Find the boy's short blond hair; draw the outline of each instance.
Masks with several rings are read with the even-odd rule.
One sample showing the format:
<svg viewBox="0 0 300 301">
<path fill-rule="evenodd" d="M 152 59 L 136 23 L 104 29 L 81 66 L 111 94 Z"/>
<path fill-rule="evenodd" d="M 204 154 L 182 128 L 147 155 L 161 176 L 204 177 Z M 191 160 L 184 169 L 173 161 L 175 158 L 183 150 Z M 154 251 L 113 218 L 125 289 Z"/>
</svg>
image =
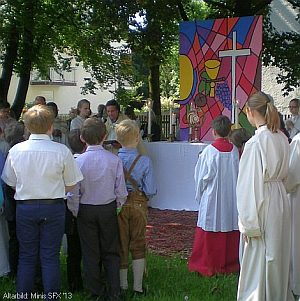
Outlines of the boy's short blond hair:
<svg viewBox="0 0 300 301">
<path fill-rule="evenodd" d="M 51 127 L 54 121 L 54 114 L 52 110 L 48 107 L 44 105 L 35 105 L 26 112 L 23 117 L 24 123 L 29 132 L 33 134 L 46 134 Z"/>
<path fill-rule="evenodd" d="M 117 140 L 121 145 L 127 147 L 125 146 L 129 145 L 136 140 L 136 139 L 139 135 L 139 128 L 136 122 L 137 121 L 127 119 L 125 120 L 116 125 L 115 133 L 116 131 Z"/>
</svg>

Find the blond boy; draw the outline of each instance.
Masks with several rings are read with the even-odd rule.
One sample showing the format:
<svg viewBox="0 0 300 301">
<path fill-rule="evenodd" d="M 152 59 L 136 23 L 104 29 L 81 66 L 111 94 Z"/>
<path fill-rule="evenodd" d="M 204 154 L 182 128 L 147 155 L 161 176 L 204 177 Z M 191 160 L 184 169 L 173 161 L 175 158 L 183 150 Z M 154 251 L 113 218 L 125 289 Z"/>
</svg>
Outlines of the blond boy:
<svg viewBox="0 0 300 301">
<path fill-rule="evenodd" d="M 118 142 L 123 146 L 118 153 L 119 158 L 122 160 L 125 172 L 126 185 L 128 192 L 127 200 L 119 215 L 120 249 L 120 257 L 121 261 L 120 268 L 120 281 L 121 289 L 128 290 L 127 271 L 128 273 L 128 256 L 130 251 L 132 256 L 133 276 L 133 290 L 135 295 L 143 294 L 143 276 L 145 265 L 145 255 L 146 249 L 145 240 L 145 236 L 147 220 L 147 202 L 148 198 L 156 194 L 156 185 L 154 177 L 152 163 L 149 157 L 139 155 L 137 148 L 140 138 L 139 129 L 135 121 L 131 120 L 125 120 L 116 125 L 116 134 Z"/>
<path fill-rule="evenodd" d="M 37 105 L 27 111 L 24 115 L 24 123 L 31 134 L 28 140 L 17 144 L 10 149 L 2 175 L 4 182 L 15 189 L 16 211 L 16 228 L 19 245 L 19 260 L 17 276 L 17 293 L 30 295 L 34 288 L 34 281 L 36 264 L 39 258 L 41 264 L 44 292 L 47 300 L 53 299 L 53 294 L 60 291 L 60 273 L 59 256 L 61 240 L 64 232 L 65 218 L 65 206 L 64 201 L 65 193 L 73 188 L 78 181 L 82 180 L 82 175 L 74 160 L 70 151 L 65 145 L 56 143 L 50 139 L 53 129 L 54 116 L 51 110 L 45 106 Z"/>
</svg>

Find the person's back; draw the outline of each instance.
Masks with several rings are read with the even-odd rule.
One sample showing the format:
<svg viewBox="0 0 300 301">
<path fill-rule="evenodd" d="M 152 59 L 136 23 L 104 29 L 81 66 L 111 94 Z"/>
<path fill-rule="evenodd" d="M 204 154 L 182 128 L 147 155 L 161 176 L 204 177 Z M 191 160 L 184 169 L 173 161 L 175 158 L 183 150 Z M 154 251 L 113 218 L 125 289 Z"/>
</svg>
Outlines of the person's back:
<svg viewBox="0 0 300 301">
<path fill-rule="evenodd" d="M 140 140 L 139 128 L 134 120 L 125 120 L 116 125 L 116 134 L 118 142 L 123 146 L 118 153 L 123 163 L 128 195 L 127 199 L 119 215 L 120 249 L 120 284 L 122 290 L 128 290 L 128 282 L 127 278 L 128 268 L 129 251 L 131 252 L 133 272 L 133 286 L 134 294 L 139 295 L 143 295 L 143 276 L 145 265 L 146 247 L 145 234 L 146 232 L 148 199 L 156 193 L 156 185 L 154 177 L 152 164 L 150 158 L 146 156 L 141 156 L 138 152 L 137 147 Z"/>
<path fill-rule="evenodd" d="M 260 154 L 264 177 L 265 182 L 266 181 L 274 179 L 279 179 L 281 180 L 287 178 L 288 169 L 289 147 L 287 141 L 287 137 L 280 131 L 273 133 L 268 130 L 265 125 L 257 130 L 254 136 L 247 141 L 245 147 L 244 151 L 251 152 L 255 149 Z"/>
<path fill-rule="evenodd" d="M 105 150 L 102 145 L 102 141 L 90 144 L 86 140 L 87 146 L 86 151 L 77 158 L 76 161 L 82 172 L 84 177 L 80 184 L 81 188 L 80 189 L 81 194 L 80 197 L 80 204 L 104 205 L 116 200 L 123 203 L 127 194 L 124 195 L 124 188 L 127 188 L 122 184 L 124 183 L 122 163 L 119 158 L 110 152 Z M 101 121 L 93 117 L 86 120 L 84 124 L 87 127 L 93 127 L 95 123 L 105 134 L 105 126 L 102 121 Z M 104 139 L 105 135 L 104 133 L 102 138 Z M 99 122 L 102 125 L 98 125 Z"/>
<path fill-rule="evenodd" d="M 239 156 L 237 148 L 233 146 L 231 150 L 224 151 L 217 140 L 215 143 L 206 147 L 202 152 L 195 168 L 196 192 L 196 198 L 200 204 L 199 211 L 199 219 L 198 226 L 208 231 L 227 231 L 238 230 L 237 219 L 236 197 L 235 194 L 239 162 Z M 217 213 L 219 215 L 212 220 L 208 210 L 212 210 L 213 214 Z M 203 169 L 203 166 L 209 166 L 207 170 Z"/>
<path fill-rule="evenodd" d="M 69 170 L 64 170 L 65 162 L 67 159 L 67 164 L 75 168 L 72 155 L 68 148 L 64 145 L 55 143 L 51 141 L 47 133 L 43 134 L 33 134 L 32 132 L 28 140 L 19 143 L 12 147 L 9 152 L 8 163 L 13 165 L 14 171 L 18 176 L 18 182 L 22 183 L 22 185 L 16 185 L 16 191 L 15 198 L 20 200 L 28 198 L 31 199 L 42 199 L 49 198 L 49 195 L 54 198 L 64 197 L 65 193 L 65 188 L 64 177 L 73 178 L 69 173 Z M 19 157 L 22 156 L 22 164 L 14 164 L 12 160 Z M 47 110 L 39 105 L 32 108 L 35 110 Z M 77 183 L 70 183 L 70 186 L 75 185 Z M 30 173 L 30 182 L 28 177 Z M 52 176 L 54 175 L 59 175 L 56 177 Z"/>
<path fill-rule="evenodd" d="M 250 123 L 257 128 L 253 137 L 247 141 L 240 162 L 240 170 L 237 183 L 237 204 L 239 219 L 239 229 L 244 240 L 244 247 L 241 265 L 237 297 L 238 301 L 251 300 L 255 294 L 257 300 L 268 301 L 293 300 L 290 289 L 289 279 L 290 275 L 291 235 L 291 218 L 290 205 L 284 185 L 288 172 L 289 157 L 290 153 L 287 137 L 280 131 L 280 121 L 277 109 L 274 105 L 271 97 L 262 92 L 256 92 L 247 100 L 246 114 Z"/>
<path fill-rule="evenodd" d="M 38 105 L 28 110 L 24 115 L 24 124 L 31 133 L 28 141 L 20 142 L 10 149 L 1 178 L 10 186 L 15 188 L 16 210 L 16 225 L 19 244 L 19 257 L 17 277 L 17 293 L 29 294 L 33 291 L 35 270 L 39 258 L 41 263 L 44 291 L 49 301 L 50 297 L 49 293 L 60 292 L 60 278 L 59 255 L 61 241 L 64 232 L 65 212 L 64 198 L 66 191 L 73 188 L 77 182 L 81 180 L 82 176 L 69 150 L 66 146 L 54 142 L 49 139 L 53 129 L 54 114 L 46 106 Z"/>
<path fill-rule="evenodd" d="M 54 198 L 58 198 L 64 195 L 64 185 L 63 178 L 58 179 L 53 177 L 54 172 L 59 173 L 68 154 L 68 150 L 67 147 L 61 144 L 54 143 L 50 140 L 40 140 L 33 134 L 31 134 L 30 139 L 26 141 L 16 144 L 9 152 L 14 156 L 18 156 L 22 153 L 26 152 L 27 155 L 23 157 L 22 165 L 15 165 L 16 172 L 19 174 L 19 180 L 24 183 L 29 183 L 16 188 L 16 197 L 18 197 L 21 191 L 21 199 L 31 198 L 32 199 L 42 199 L 46 198 L 50 195 Z M 24 173 L 24 165 L 31 167 L 28 171 L 29 174 Z M 30 173 L 30 184 L 28 181 L 28 176 Z M 45 154 L 45 149 L 47 150 L 47 154 Z"/>
<path fill-rule="evenodd" d="M 116 199 L 117 195 L 117 191 L 115 189 L 116 181 L 121 180 L 118 178 L 120 170 L 123 172 L 121 162 L 115 155 L 99 146 L 88 146 L 86 152 L 81 155 L 77 158 L 77 162 L 84 176 L 81 187 L 81 197 L 80 204 L 89 204 L 100 205 L 107 204 Z"/>
<path fill-rule="evenodd" d="M 139 156 L 138 160 L 132 169 L 130 174 L 132 178 L 136 182 L 138 189 L 144 193 L 147 197 L 151 197 L 156 194 L 156 185 L 153 172 L 153 168 L 151 159 L 147 156 L 143 155 L 139 155 L 137 147 L 140 141 L 139 128 L 134 120 L 125 120 L 116 126 L 116 133 L 118 141 L 122 146 L 118 152 L 118 156 L 121 160 L 123 164 L 124 169 L 128 171 L 137 157 Z M 127 181 L 126 184 L 128 192 L 135 190 L 131 182 Z"/>
<path fill-rule="evenodd" d="M 206 276 L 210 276 L 220 273 L 230 273 L 239 271 L 238 252 L 239 238 L 236 199 L 236 185 L 238 173 L 239 159 L 238 149 L 227 139 L 231 128 L 231 123 L 228 117 L 224 116 L 219 116 L 212 121 L 213 133 L 215 137 L 215 141 L 210 145 L 207 146 L 199 156 L 195 169 L 195 173 L 196 199 L 199 204 L 197 227 L 195 233 L 195 238 L 192 252 L 188 265 L 190 271 L 195 271 Z M 218 251 L 214 248 L 218 244 Z"/>
<path fill-rule="evenodd" d="M 106 129 L 104 123 L 97 118 L 89 118 L 85 120 L 81 129 L 81 138 L 87 145 L 86 151 L 76 159 L 84 177 L 73 192 L 73 199 L 79 198 L 79 209 L 77 219 L 79 235 L 82 248 L 83 264 L 83 268 L 85 276 L 85 285 L 93 297 L 104 298 L 108 297 L 112 300 L 118 300 L 120 293 L 119 266 L 119 252 L 118 247 L 119 239 L 117 213 L 117 207 L 121 207 L 126 200 L 127 192 L 124 177 L 122 163 L 118 157 L 104 149 L 102 144 L 106 135 Z M 102 262 L 106 273 L 106 280 L 108 284 L 108 296 L 105 296 L 105 286 L 102 279 L 100 262 Z"/>
</svg>

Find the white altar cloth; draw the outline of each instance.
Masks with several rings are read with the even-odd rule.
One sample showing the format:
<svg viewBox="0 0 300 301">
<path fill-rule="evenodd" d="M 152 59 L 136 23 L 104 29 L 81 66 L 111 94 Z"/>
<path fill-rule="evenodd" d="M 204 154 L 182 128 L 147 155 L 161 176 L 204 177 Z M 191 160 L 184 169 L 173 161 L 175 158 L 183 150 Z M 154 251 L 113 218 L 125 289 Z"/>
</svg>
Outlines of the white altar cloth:
<svg viewBox="0 0 300 301">
<path fill-rule="evenodd" d="M 195 199 L 194 169 L 200 152 L 207 146 L 207 144 L 201 143 L 175 142 L 144 142 L 149 156 L 153 163 L 155 176 L 157 183 L 157 195 L 150 200 L 149 205 L 150 207 L 162 209 L 198 211 L 198 205 Z"/>
</svg>

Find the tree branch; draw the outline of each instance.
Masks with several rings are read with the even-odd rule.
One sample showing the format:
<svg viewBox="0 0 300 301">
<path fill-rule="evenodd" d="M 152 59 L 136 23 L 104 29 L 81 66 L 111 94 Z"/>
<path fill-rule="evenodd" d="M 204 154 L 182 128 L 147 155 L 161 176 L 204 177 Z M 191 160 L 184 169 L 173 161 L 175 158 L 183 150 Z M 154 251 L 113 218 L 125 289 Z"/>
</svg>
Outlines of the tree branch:
<svg viewBox="0 0 300 301">
<path fill-rule="evenodd" d="M 206 3 L 214 7 L 215 8 L 219 9 L 232 10 L 235 8 L 233 7 L 231 7 L 221 2 L 212 0 L 202 0 Z"/>
<path fill-rule="evenodd" d="M 300 8 L 300 4 L 299 0 L 287 0 L 287 2 L 289 2 L 294 8 L 298 7 L 296 8 Z"/>
<path fill-rule="evenodd" d="M 183 5 L 182 2 L 183 1 L 178 1 L 177 4 L 179 12 L 180 15 L 183 21 L 189 21 L 189 19 L 187 15 Z"/>
<path fill-rule="evenodd" d="M 258 13 L 259 11 L 263 9 L 267 6 L 270 5 L 273 0 L 266 0 L 259 2 L 253 9 L 253 13 L 254 15 Z"/>
</svg>

